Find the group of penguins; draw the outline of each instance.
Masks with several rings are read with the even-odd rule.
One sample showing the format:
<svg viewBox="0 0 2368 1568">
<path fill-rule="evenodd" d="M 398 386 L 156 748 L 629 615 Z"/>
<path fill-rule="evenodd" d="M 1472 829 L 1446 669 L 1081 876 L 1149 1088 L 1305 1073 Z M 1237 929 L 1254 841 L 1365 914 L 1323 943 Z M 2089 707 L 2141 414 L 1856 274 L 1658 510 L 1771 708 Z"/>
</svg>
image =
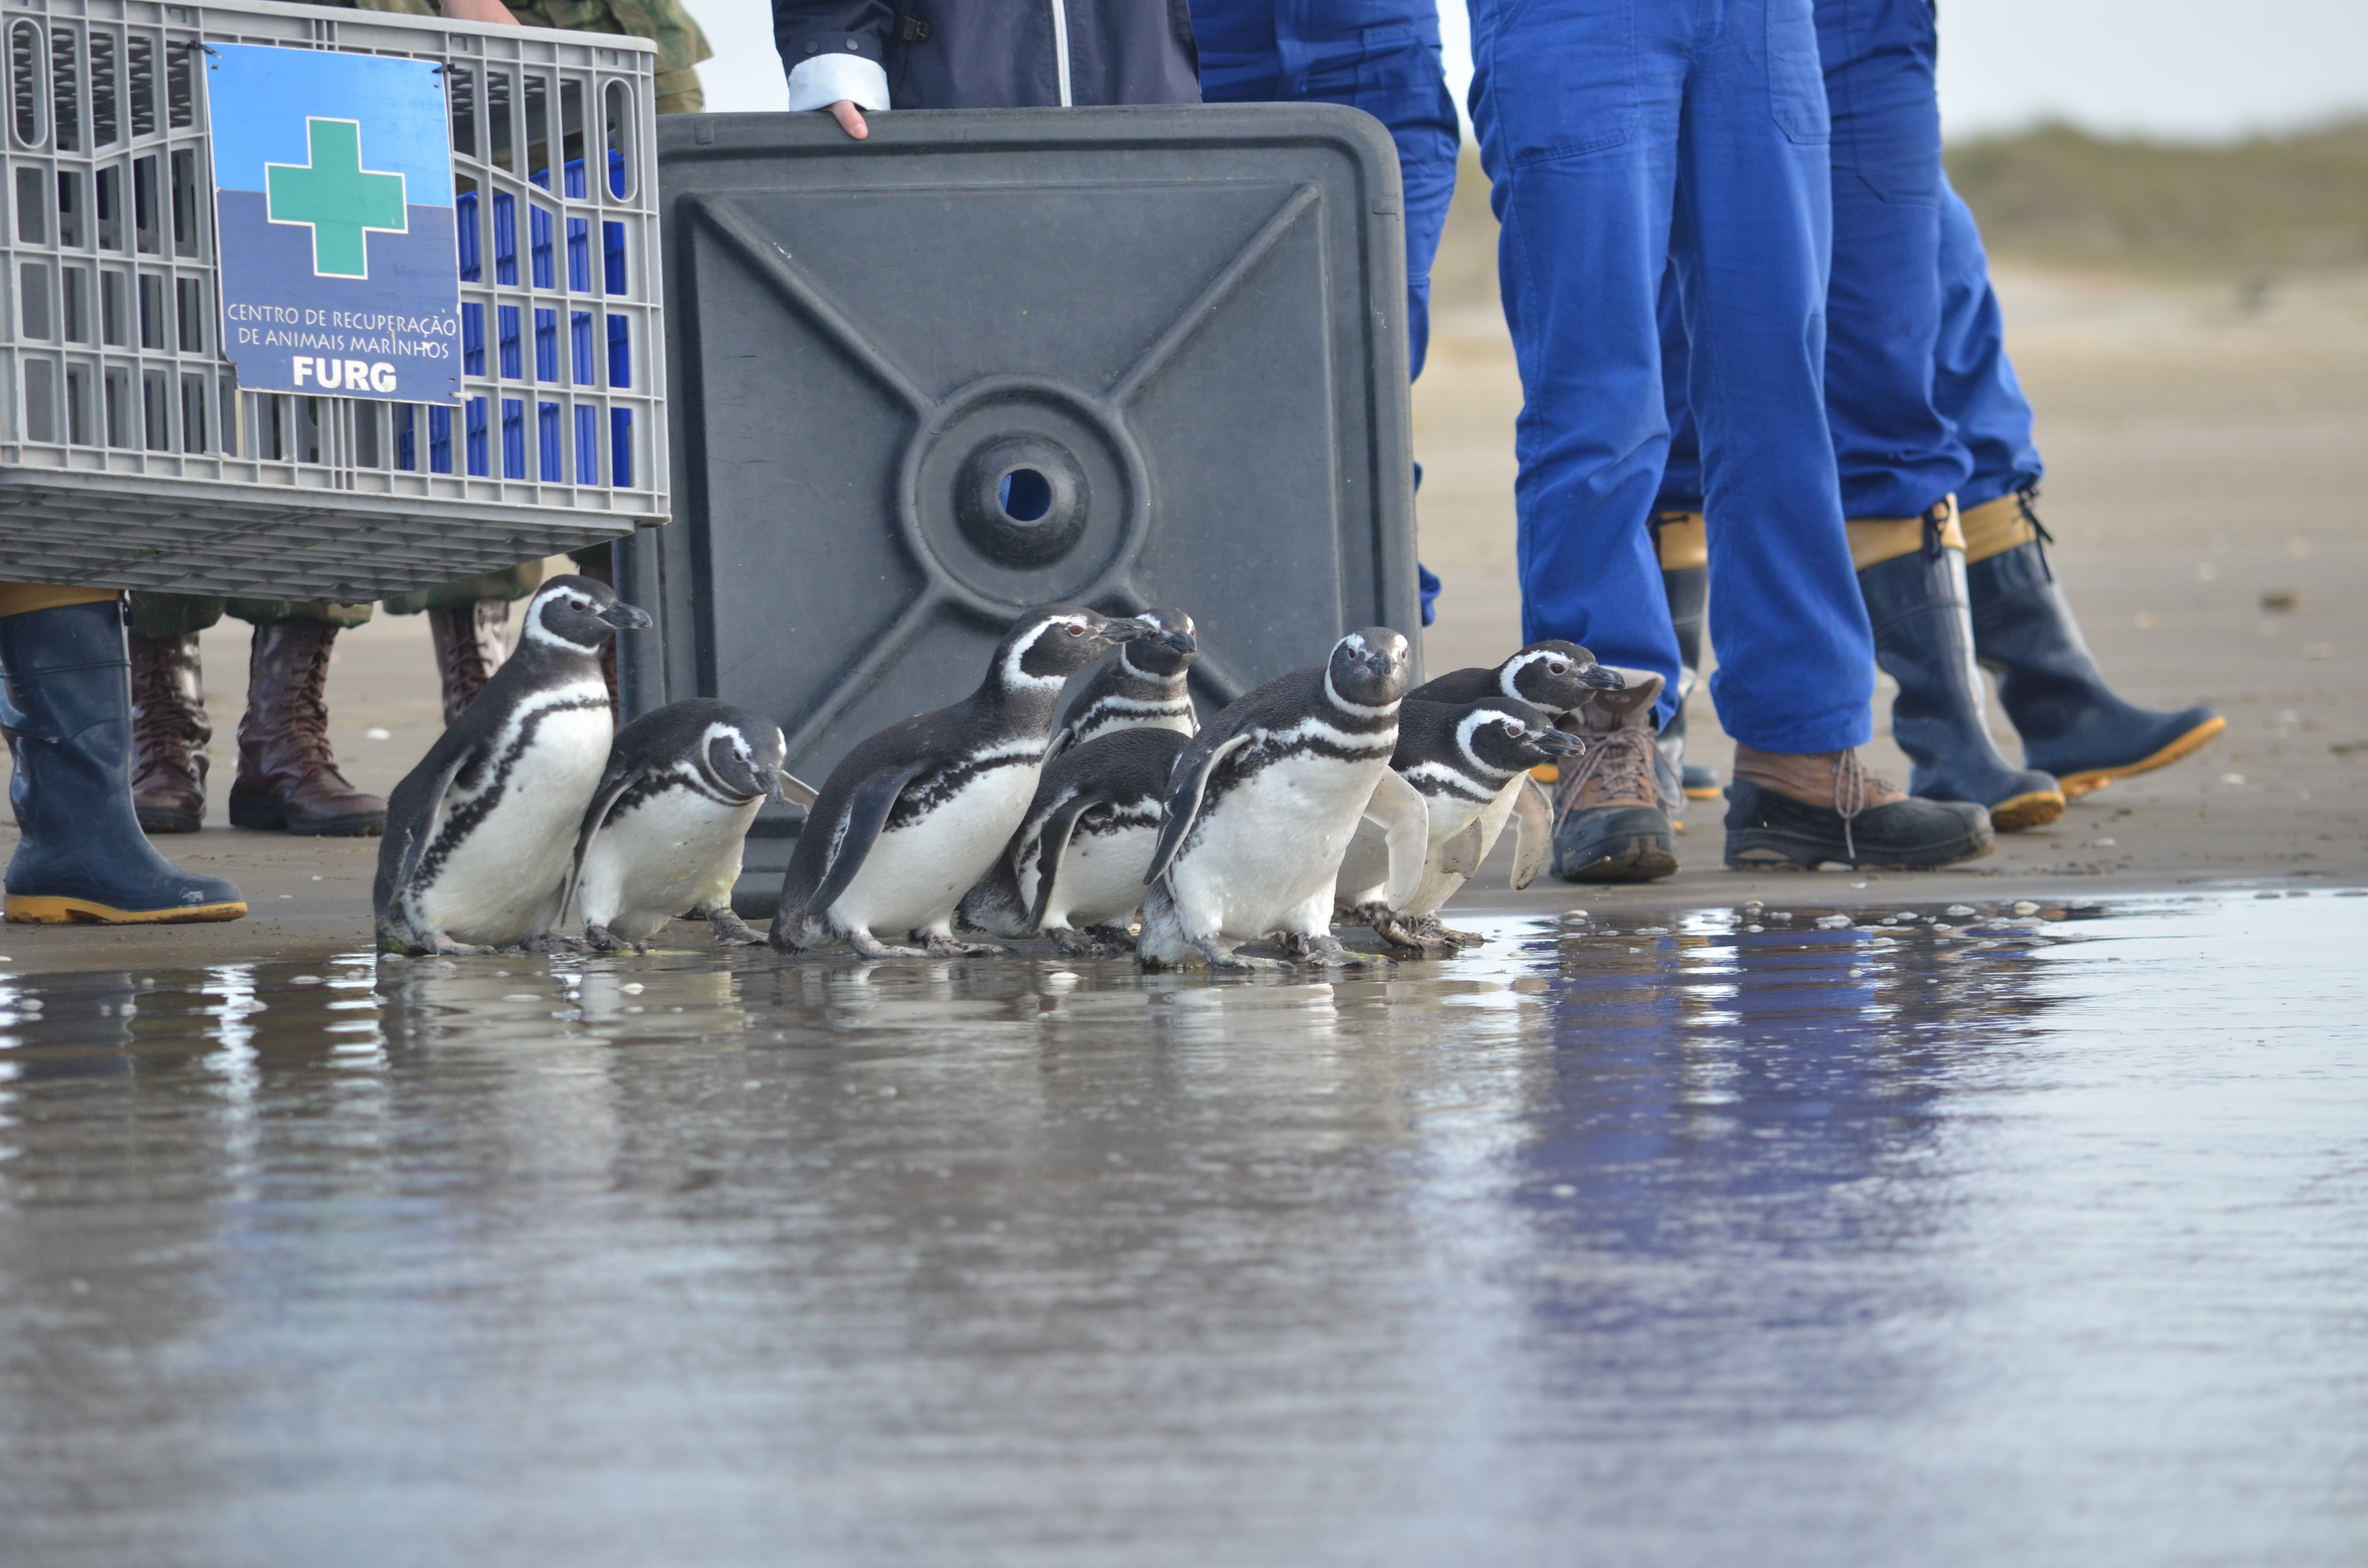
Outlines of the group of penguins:
<svg viewBox="0 0 2368 1568">
<path fill-rule="evenodd" d="M 1531 771 L 1583 751 L 1566 722 L 1624 678 L 1568 642 L 1533 643 L 1495 667 L 1460 670 L 1408 691 L 1410 646 L 1397 631 L 1370 627 L 1339 639 L 1326 664 L 1269 681 L 1201 724 L 1186 686 L 1198 648 L 1190 617 L 1170 608 L 1121 619 L 1060 604 L 1028 612 L 1001 639 L 981 686 L 958 703 L 890 725 L 850 750 L 817 791 L 787 774 L 783 732 L 767 717 L 709 699 L 676 702 L 614 730 L 599 658 L 609 638 L 652 621 L 598 581 L 567 575 L 547 582 L 528 605 L 515 653 L 391 796 L 373 900 L 380 949 L 405 955 L 638 949 L 677 916 L 704 917 L 723 944 L 768 941 L 732 911 L 746 833 L 768 798 L 807 808 L 768 941 L 786 953 L 841 941 L 861 957 L 976 955 L 1004 949 L 955 936 L 1045 937 L 1063 952 L 1102 957 L 1133 949 L 1144 967 L 1253 968 L 1234 948 L 1272 937 L 1292 959 L 1325 967 L 1362 962 L 1331 934 L 1336 917 L 1365 923 L 1403 955 L 1446 951 L 1479 938 L 1443 927 L 1436 913 L 1513 825 L 1513 886 L 1526 886 L 1549 852 L 1551 811 Z M 1100 660 L 1064 712 L 1060 693 Z M 583 937 L 558 933 L 573 912 Z"/>
</svg>

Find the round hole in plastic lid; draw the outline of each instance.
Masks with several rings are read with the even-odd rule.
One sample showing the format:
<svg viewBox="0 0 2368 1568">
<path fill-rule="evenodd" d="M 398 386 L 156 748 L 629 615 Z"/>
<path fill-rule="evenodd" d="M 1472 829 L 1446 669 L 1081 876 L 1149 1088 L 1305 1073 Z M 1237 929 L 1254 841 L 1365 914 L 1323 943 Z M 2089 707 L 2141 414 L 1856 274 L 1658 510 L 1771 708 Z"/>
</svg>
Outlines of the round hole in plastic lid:
<svg viewBox="0 0 2368 1568">
<path fill-rule="evenodd" d="M 1002 477 L 997 499 L 1005 514 L 1015 521 L 1026 523 L 1040 521 L 1051 508 L 1053 501 L 1052 484 L 1042 472 L 1030 468 L 1019 468 Z"/>
</svg>

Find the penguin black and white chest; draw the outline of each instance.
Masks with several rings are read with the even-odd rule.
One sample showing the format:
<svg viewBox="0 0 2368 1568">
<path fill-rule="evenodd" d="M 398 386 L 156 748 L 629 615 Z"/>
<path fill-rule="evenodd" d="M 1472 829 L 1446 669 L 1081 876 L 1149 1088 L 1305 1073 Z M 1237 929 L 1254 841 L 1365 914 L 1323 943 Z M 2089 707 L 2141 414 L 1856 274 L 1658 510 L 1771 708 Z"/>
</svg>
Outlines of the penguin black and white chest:
<svg viewBox="0 0 2368 1568">
<path fill-rule="evenodd" d="M 1133 945 L 1126 927 L 1144 900 L 1146 873 L 1156 849 L 1173 765 L 1188 744 L 1187 736 L 1167 728 L 1136 727 L 1119 730 L 1074 747 L 1047 765 L 1023 823 L 986 879 L 966 895 L 959 910 L 962 924 L 1000 937 L 1018 937 L 1041 933 L 1064 952 L 1097 957 L 1127 950 Z"/>
<path fill-rule="evenodd" d="M 877 934 L 916 934 L 932 955 L 987 950 L 955 941 L 950 926 L 958 903 L 1007 848 L 1037 790 L 1059 693 L 1068 677 L 1111 646 L 1149 633 L 1148 622 L 1053 605 L 1025 616 L 1001 639 L 982 685 L 962 702 L 891 725 L 860 744 L 833 769 L 812 808 L 786 872 L 771 939 L 776 949 L 797 950 L 837 937 L 867 958 L 916 951 L 884 946 Z"/>
<path fill-rule="evenodd" d="M 1145 610 L 1140 619 L 1157 630 L 1121 646 L 1095 671 L 1064 714 L 1047 753 L 1048 764 L 1070 747 L 1125 729 L 1140 727 L 1165 729 L 1190 737 L 1200 727 L 1187 681 L 1198 649 L 1193 619 L 1181 609 L 1163 608 Z"/>
<path fill-rule="evenodd" d="M 693 699 L 668 705 L 632 722 L 616 734 L 604 774 L 583 820 L 575 861 L 575 901 L 588 943 L 599 950 L 642 943 L 683 913 L 706 916 L 718 942 L 755 943 L 763 939 L 734 915 L 730 902 L 749 826 L 768 797 L 810 804 L 816 795 L 783 771 L 786 742 L 779 726 L 762 715 L 711 699 Z"/>
<path fill-rule="evenodd" d="M 543 938 L 561 915 L 582 822 L 607 765 L 614 726 L 599 661 L 601 649 L 619 630 L 647 627 L 651 618 L 592 579 L 566 574 L 545 583 L 527 605 L 517 646 L 470 706 L 389 796 L 388 829 L 381 846 L 373 902 L 381 948 L 400 953 L 491 950 Z"/>
<path fill-rule="evenodd" d="M 1424 874 L 1413 897 L 1392 909 L 1383 895 L 1390 869 L 1381 832 L 1372 823 L 1362 824 L 1343 861 L 1336 892 L 1336 903 L 1394 939 L 1403 940 L 1407 929 L 1399 917 L 1431 915 L 1475 871 L 1504 826 L 1505 816 L 1493 810 L 1520 791 L 1537 796 L 1535 821 L 1524 818 L 1527 858 L 1517 857 L 1514 886 L 1526 886 L 1546 849 L 1543 799 L 1527 775 L 1531 767 L 1580 754 L 1585 744 L 1577 736 L 1555 728 L 1546 713 L 1523 702 L 1495 697 L 1460 704 L 1406 699 L 1392 769 L 1424 799 L 1427 822 Z"/>
<path fill-rule="evenodd" d="M 1471 667 L 1450 672 L 1407 693 L 1409 700 L 1465 704 L 1490 699 L 1503 699 L 1542 710 L 1551 719 L 1558 722 L 1580 711 L 1596 691 L 1621 689 L 1623 679 L 1617 670 L 1600 665 L 1588 650 L 1565 641 L 1551 640 L 1531 643 L 1493 667 Z"/>
<path fill-rule="evenodd" d="M 1145 903 L 1139 953 L 1148 965 L 1184 963 L 1195 950 L 1217 967 L 1244 967 L 1225 944 L 1281 932 L 1291 949 L 1324 962 L 1353 961 L 1328 935 L 1335 880 L 1344 850 L 1389 770 L 1411 653 L 1404 636 L 1376 626 L 1340 639 L 1324 667 L 1294 672 L 1255 689 L 1212 719 L 1177 762 Z"/>
</svg>

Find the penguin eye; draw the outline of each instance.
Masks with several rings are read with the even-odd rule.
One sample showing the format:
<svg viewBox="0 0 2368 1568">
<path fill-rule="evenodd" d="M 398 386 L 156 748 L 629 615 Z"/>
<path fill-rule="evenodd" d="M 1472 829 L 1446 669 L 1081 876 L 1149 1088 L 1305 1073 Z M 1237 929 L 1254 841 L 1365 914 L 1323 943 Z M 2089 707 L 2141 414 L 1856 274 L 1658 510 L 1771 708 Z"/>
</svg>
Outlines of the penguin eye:
<svg viewBox="0 0 2368 1568">
<path fill-rule="evenodd" d="M 1071 636 L 1080 636 L 1084 634 L 1086 628 L 1080 623 L 1072 622 L 1067 625 L 1066 630 Z"/>
<path fill-rule="evenodd" d="M 1559 676 L 1568 673 L 1569 665 L 1565 663 L 1557 661 L 1549 665 L 1548 673 L 1553 676 Z"/>
<path fill-rule="evenodd" d="M 1508 721 L 1505 724 L 1505 729 L 1508 736 L 1515 738 L 1520 738 L 1526 732 L 1526 727 L 1522 722 L 1516 721 Z"/>
</svg>

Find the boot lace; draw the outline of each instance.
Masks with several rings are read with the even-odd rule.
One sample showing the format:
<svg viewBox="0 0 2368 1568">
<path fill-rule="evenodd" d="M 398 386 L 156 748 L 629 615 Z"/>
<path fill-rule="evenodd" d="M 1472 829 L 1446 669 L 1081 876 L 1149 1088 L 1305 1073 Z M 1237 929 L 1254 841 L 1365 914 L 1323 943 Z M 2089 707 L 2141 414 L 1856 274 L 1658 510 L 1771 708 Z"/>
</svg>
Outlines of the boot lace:
<svg viewBox="0 0 2368 1568">
<path fill-rule="evenodd" d="M 160 657 L 133 659 L 132 708 L 131 717 L 136 757 L 154 759 L 199 748 L 210 737 L 203 732 L 199 716 L 191 713 L 183 699 L 176 676 L 168 661 Z"/>
<path fill-rule="evenodd" d="M 1847 858 L 1856 860 L 1852 820 L 1865 810 L 1868 797 L 1894 791 L 1896 786 L 1868 770 L 1853 749 L 1836 753 L 1831 765 L 1834 778 L 1834 807 L 1843 824 Z"/>
<path fill-rule="evenodd" d="M 1658 809 L 1664 805 L 1655 765 L 1656 754 L 1650 733 L 1641 729 L 1621 729 L 1589 740 L 1588 750 L 1576 767 L 1565 766 L 1556 793 L 1554 826 L 1558 829 L 1591 780 L 1600 780 L 1601 792 L 1615 799 L 1639 798 Z"/>
</svg>

